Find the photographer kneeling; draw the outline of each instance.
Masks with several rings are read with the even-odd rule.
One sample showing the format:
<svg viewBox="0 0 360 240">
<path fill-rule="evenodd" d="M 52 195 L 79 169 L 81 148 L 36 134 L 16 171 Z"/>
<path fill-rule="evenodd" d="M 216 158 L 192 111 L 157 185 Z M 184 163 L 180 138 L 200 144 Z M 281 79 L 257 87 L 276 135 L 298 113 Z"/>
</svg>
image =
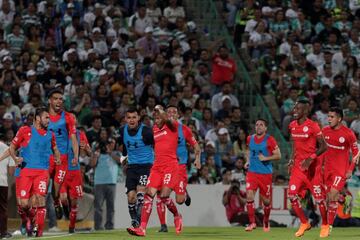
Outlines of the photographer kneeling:
<svg viewBox="0 0 360 240">
<path fill-rule="evenodd" d="M 246 198 L 246 194 L 245 192 L 240 190 L 240 182 L 234 179 L 231 183 L 230 188 L 224 192 L 222 201 L 224 206 L 225 206 L 227 219 L 228 219 L 229 223 L 233 225 L 241 225 L 245 226 L 248 222 L 248 219 L 247 214 L 245 211 Z"/>
</svg>

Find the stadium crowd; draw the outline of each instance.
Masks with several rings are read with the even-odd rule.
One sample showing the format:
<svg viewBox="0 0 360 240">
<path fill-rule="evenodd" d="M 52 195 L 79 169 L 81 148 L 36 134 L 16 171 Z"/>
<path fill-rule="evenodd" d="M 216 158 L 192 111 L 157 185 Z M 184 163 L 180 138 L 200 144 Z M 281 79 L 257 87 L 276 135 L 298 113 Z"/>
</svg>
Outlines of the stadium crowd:
<svg viewBox="0 0 360 240">
<path fill-rule="evenodd" d="M 156 104 L 171 105 L 179 105 L 181 110 L 180 121 L 190 126 L 202 148 L 202 160 L 203 166 L 199 171 L 189 164 L 189 181 L 194 184 L 230 183 L 227 179 L 235 178 L 244 183 L 245 178 L 244 165 L 245 142 L 248 132 L 248 124 L 242 115 L 237 98 L 232 92 L 236 65 L 225 45 L 217 41 L 205 49 L 199 41 L 199 31 L 193 21 L 187 17 L 181 2 L 176 0 L 162 1 L 151 0 L 145 1 L 39 1 L 21 1 L 3 0 L 1 4 L 0 19 L 1 24 L 0 57 L 0 82 L 1 116 L 0 133 L 8 145 L 26 118 L 36 107 L 47 104 L 47 94 L 50 89 L 59 86 L 64 89 L 64 108 L 77 116 L 78 127 L 84 129 L 90 144 L 95 152 L 101 143 L 112 137 L 117 139 L 119 127 L 124 123 L 125 111 L 134 106 L 140 110 L 143 123 L 149 126 L 153 124 L 152 114 Z M 94 169 L 89 156 L 81 156 L 80 161 L 85 181 L 85 190 L 91 193 L 94 183 Z M 119 168 L 118 182 L 124 180 L 124 169 Z M 195 159 L 192 153 L 189 163 Z"/>
</svg>

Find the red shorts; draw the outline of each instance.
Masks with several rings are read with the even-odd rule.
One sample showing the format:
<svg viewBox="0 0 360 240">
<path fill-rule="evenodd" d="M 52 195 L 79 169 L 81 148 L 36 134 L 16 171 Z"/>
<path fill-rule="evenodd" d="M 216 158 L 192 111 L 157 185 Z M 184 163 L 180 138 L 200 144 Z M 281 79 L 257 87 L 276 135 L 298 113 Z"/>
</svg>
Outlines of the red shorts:
<svg viewBox="0 0 360 240">
<path fill-rule="evenodd" d="M 37 194 L 42 196 L 46 196 L 48 188 L 49 177 L 49 173 L 48 170 L 38 169 L 30 169 L 24 168 L 23 170 L 22 168 L 20 175 L 17 179 L 17 185 L 18 189 L 16 191 L 18 195 L 18 198 L 23 199 L 29 199 L 32 194 Z"/>
<path fill-rule="evenodd" d="M 15 188 L 16 192 L 16 198 L 20 198 L 20 188 L 19 184 L 20 180 L 19 181 L 20 177 L 21 176 L 19 176 L 15 178 L 15 186 L 16 190 Z"/>
<path fill-rule="evenodd" d="M 154 188 L 160 190 L 164 187 L 168 187 L 169 188 L 174 189 L 176 185 L 178 182 L 178 164 L 174 165 L 162 166 L 155 166 L 155 165 L 151 168 L 150 175 L 148 178 L 147 187 Z"/>
<path fill-rule="evenodd" d="M 305 197 L 306 189 L 310 190 L 313 196 L 316 201 L 320 201 L 325 199 L 325 191 L 323 181 L 323 175 L 320 168 L 311 169 L 310 167 L 308 171 L 302 171 L 294 168 L 291 174 L 289 182 L 288 194 L 289 198 L 298 195 L 302 198 Z"/>
<path fill-rule="evenodd" d="M 184 195 L 186 191 L 186 189 L 188 182 L 187 170 L 186 167 L 187 167 L 186 164 L 179 164 L 178 171 L 178 182 L 175 186 L 174 191 L 176 194 L 177 195 Z"/>
<path fill-rule="evenodd" d="M 347 180 L 345 176 L 342 174 L 340 174 L 335 171 L 327 170 L 329 171 L 325 171 L 324 177 L 325 187 L 326 192 L 328 192 L 333 188 L 339 191 L 341 191 L 345 185 Z"/>
<path fill-rule="evenodd" d="M 50 157 L 50 161 L 49 172 L 50 176 L 56 183 L 61 184 L 64 180 L 68 167 L 68 155 L 66 154 L 61 154 L 61 163 L 60 165 L 56 165 L 54 159 L 54 155 L 51 155 Z"/>
<path fill-rule="evenodd" d="M 272 174 L 261 174 L 250 172 L 248 172 L 246 176 L 246 190 L 249 191 L 247 190 L 257 191 L 258 188 L 260 191 L 260 195 L 266 197 L 266 198 L 270 198 L 271 197 L 272 189 Z"/>
<path fill-rule="evenodd" d="M 67 193 L 70 198 L 73 199 L 77 199 L 82 197 L 83 195 L 83 186 L 82 175 L 80 170 L 72 170 L 68 171 L 65 177 L 63 184 L 62 184 L 60 189 L 60 193 Z"/>
</svg>

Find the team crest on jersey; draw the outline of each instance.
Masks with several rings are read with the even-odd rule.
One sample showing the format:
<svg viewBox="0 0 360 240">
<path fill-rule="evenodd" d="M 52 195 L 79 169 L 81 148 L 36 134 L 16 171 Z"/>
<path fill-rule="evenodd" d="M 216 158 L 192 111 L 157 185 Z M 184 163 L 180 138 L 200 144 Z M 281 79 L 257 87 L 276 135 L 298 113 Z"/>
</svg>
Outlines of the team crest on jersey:
<svg viewBox="0 0 360 240">
<path fill-rule="evenodd" d="M 21 190 L 21 195 L 22 197 L 26 195 L 26 191 L 25 190 Z"/>
<path fill-rule="evenodd" d="M 293 192 L 296 188 L 296 186 L 295 185 L 291 185 L 290 188 Z"/>
<path fill-rule="evenodd" d="M 249 188 L 250 187 L 250 183 L 246 183 L 246 188 Z"/>
<path fill-rule="evenodd" d="M 340 143 L 344 143 L 345 142 L 345 138 L 344 137 L 340 137 L 339 140 Z"/>
<path fill-rule="evenodd" d="M 308 132 L 308 130 L 309 130 L 307 126 L 304 126 L 303 130 L 304 132 Z"/>
</svg>

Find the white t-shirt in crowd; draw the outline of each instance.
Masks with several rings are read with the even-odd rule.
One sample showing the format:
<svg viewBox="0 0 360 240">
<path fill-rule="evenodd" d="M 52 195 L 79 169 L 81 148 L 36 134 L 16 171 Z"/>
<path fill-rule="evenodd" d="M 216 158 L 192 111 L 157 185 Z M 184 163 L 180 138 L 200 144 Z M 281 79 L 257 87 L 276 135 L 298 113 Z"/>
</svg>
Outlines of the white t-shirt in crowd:
<svg viewBox="0 0 360 240">
<path fill-rule="evenodd" d="M 1 161 L 0 162 L 0 186 L 4 186 L 7 187 L 8 185 L 8 168 L 9 166 L 12 167 L 16 166 L 15 163 L 11 157 L 9 157 Z M 0 141 L 0 154 L 4 153 L 9 147 L 4 143 Z"/>
</svg>

